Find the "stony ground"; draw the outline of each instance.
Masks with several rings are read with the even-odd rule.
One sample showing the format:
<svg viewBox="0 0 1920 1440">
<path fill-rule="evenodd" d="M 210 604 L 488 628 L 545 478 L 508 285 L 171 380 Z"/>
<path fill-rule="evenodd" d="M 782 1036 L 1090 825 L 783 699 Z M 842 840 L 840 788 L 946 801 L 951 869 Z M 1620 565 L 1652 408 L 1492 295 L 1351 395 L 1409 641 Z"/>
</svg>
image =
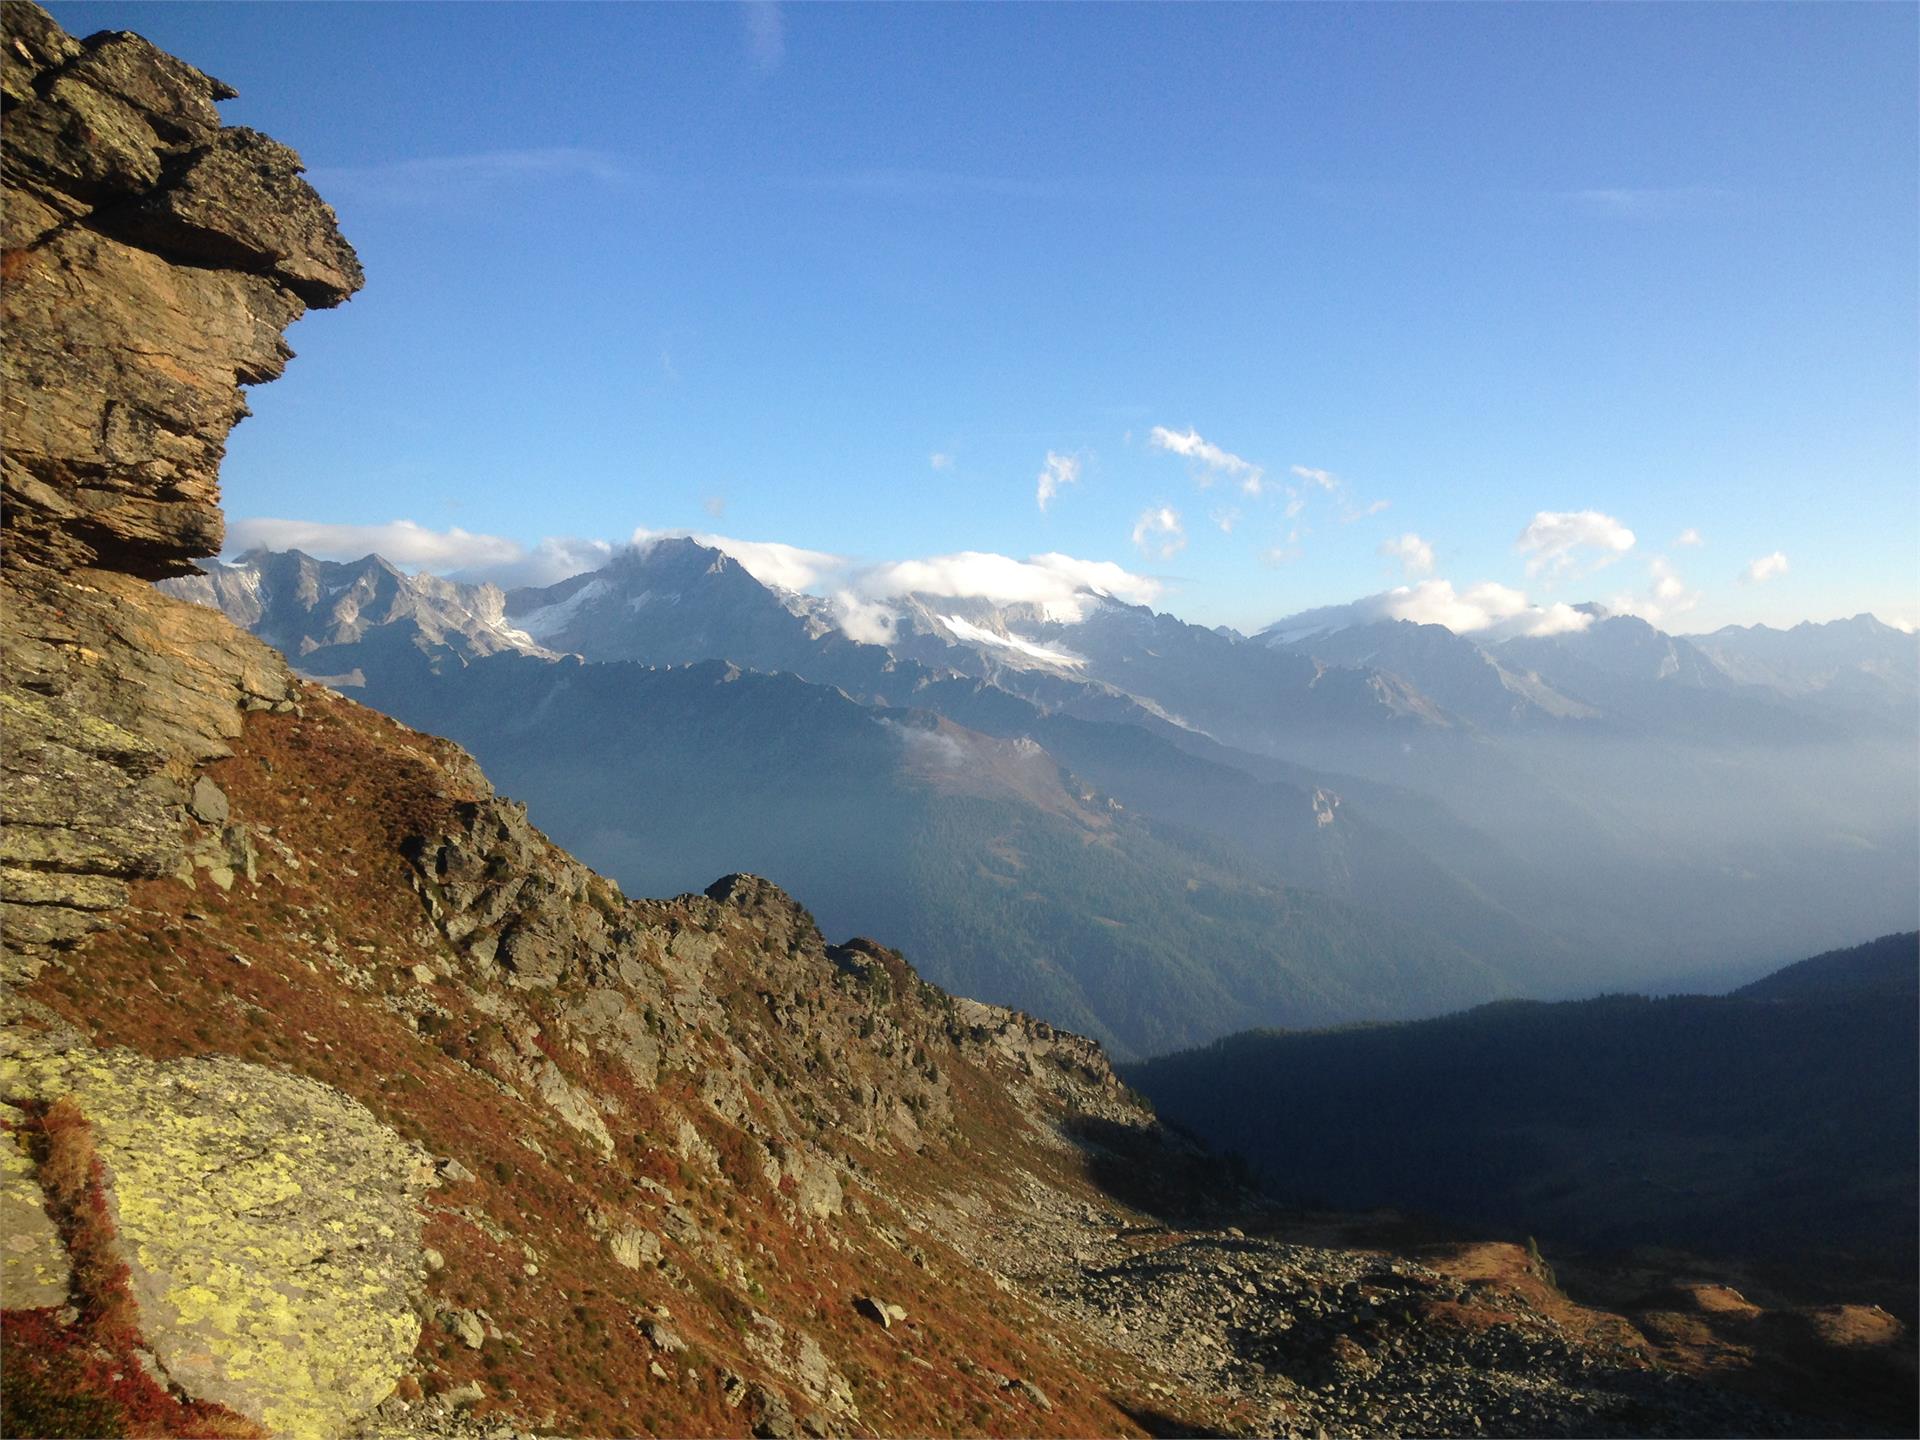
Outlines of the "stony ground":
<svg viewBox="0 0 1920 1440">
<path fill-rule="evenodd" d="M 1252 1204 L 1239 1217 L 1247 1227 L 1182 1228 L 1153 1221 L 1126 1207 L 1096 1205 L 1031 1173 L 987 1186 L 947 1218 L 972 1255 L 1091 1338 L 1138 1362 L 1161 1415 L 1142 1414 L 1151 1429 L 1304 1436 L 1455 1435 L 1789 1435 L 1852 1432 L 1858 1420 L 1823 1420 L 1659 1362 L 1642 1331 L 1618 1316 L 1579 1307 L 1560 1295 L 1542 1261 L 1513 1245 L 1439 1246 L 1431 1264 L 1386 1250 L 1292 1243 L 1287 1233 L 1314 1228 L 1284 1210 Z"/>
</svg>

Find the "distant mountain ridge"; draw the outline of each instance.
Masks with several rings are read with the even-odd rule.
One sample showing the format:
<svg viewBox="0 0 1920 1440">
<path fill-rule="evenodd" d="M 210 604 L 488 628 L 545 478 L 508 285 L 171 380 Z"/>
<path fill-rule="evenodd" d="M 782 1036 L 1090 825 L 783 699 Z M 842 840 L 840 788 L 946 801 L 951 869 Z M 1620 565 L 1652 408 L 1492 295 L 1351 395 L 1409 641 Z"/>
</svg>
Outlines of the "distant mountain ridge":
<svg viewBox="0 0 1920 1440">
<path fill-rule="evenodd" d="M 469 585 L 424 573 L 409 573 L 374 554 L 346 563 L 319 560 L 298 551 L 255 551 L 230 564 L 213 561 L 202 574 L 163 582 L 166 593 L 220 610 L 312 673 L 323 673 L 339 648 L 360 645 L 378 631 L 400 629 L 407 643 L 437 668 L 503 652 L 553 654 L 506 621 L 506 593 L 491 584 Z"/>
<path fill-rule="evenodd" d="M 1393 922 L 1425 927 L 1525 992 L 1550 997 L 1790 954 L 1920 922 L 1910 876 L 1920 864 L 1914 709 L 1832 701 L 1845 687 L 1793 694 L 1730 676 L 1700 644 L 1589 606 L 1585 625 L 1547 636 L 1482 639 L 1403 621 L 1280 624 L 1253 638 L 1196 626 L 1090 589 L 1047 604 L 925 594 L 891 598 L 887 626 L 848 633 L 840 604 L 762 583 L 740 560 L 689 537 L 660 537 L 557 585 L 500 592 L 404 574 L 374 557 L 340 568 L 301 557 L 258 556 L 170 586 L 223 609 L 288 650 L 304 673 L 346 685 L 404 715 L 412 691 L 504 652 L 659 666 L 717 661 L 836 689 L 864 706 L 935 712 L 980 735 L 1033 743 L 1181 848 L 1218 846 L 1277 885 L 1311 888 Z M 796 771 L 805 766 L 805 706 L 781 751 Z M 626 762 L 582 752 L 581 767 Z M 577 834 L 575 847 L 618 870 Z M 529 793 L 547 824 L 564 824 Z"/>
</svg>

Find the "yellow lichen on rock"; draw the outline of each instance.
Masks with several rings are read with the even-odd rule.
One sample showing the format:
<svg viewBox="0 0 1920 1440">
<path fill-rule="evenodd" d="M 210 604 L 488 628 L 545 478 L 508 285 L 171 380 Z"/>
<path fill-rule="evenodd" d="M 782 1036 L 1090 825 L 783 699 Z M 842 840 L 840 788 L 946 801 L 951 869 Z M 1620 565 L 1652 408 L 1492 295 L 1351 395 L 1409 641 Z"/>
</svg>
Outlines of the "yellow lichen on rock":
<svg viewBox="0 0 1920 1440">
<path fill-rule="evenodd" d="M 19 1143 L 23 1114 L 13 1105 L 0 1104 L 0 1121 L 7 1129 L 0 1137 L 0 1296 L 8 1309 L 29 1309 L 65 1305 L 69 1297 L 72 1270 L 57 1230 L 47 1212 L 32 1162 Z"/>
<path fill-rule="evenodd" d="M 139 1307 L 141 1331 L 170 1378 L 189 1395 L 228 1406 L 283 1436 L 322 1437 L 341 1434 L 394 1389 L 418 1341 L 424 1269 L 416 1203 L 426 1175 L 421 1156 L 356 1102 L 317 1082 L 229 1058 L 155 1061 L 129 1051 L 37 1048 L 29 1042 L 0 1065 L 0 1083 L 11 1097 L 48 1100 L 70 1094 L 88 1117 L 106 1173 L 109 1208 Z"/>
</svg>

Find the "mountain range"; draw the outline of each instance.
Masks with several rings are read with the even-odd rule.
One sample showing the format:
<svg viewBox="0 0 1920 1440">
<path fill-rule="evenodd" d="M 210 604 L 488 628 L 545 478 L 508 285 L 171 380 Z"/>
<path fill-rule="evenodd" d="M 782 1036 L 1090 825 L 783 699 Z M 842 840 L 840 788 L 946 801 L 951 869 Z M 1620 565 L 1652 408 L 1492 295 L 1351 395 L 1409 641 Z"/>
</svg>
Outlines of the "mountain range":
<svg viewBox="0 0 1920 1440">
<path fill-rule="evenodd" d="M 1340 980 L 1341 967 L 1290 945 L 1321 934 L 1352 948 L 1373 987 L 1428 961 L 1455 985 L 1476 957 L 1385 926 L 1368 902 L 1271 880 L 1226 805 L 1231 784 L 1272 801 L 1272 848 L 1351 857 L 1350 876 L 1406 879 L 1404 854 L 1348 835 L 1363 808 L 1419 831 L 1421 856 L 1477 843 L 1437 801 L 1357 776 L 1313 789 L 1291 761 L 1230 751 L 1108 685 L 1045 706 L 957 670 L 919 688 L 973 708 L 977 723 L 714 659 L 671 669 L 566 656 L 514 627 L 506 595 L 292 557 L 250 573 L 193 575 L 222 536 L 218 467 L 243 397 L 287 365 L 286 327 L 360 289 L 361 265 L 292 150 L 217 113 L 233 90 L 126 30 L 75 38 L 29 0 L 2 0 L 6 227 L 0 607 L 0 1433 L 23 1436 L 446 1437 L 713 1435 L 1913 1435 L 1912 1332 L 1860 1298 L 1735 1293 L 1726 1268 L 1667 1253 L 1555 1282 L 1565 1252 L 1402 1218 L 1289 1211 L 1247 1188 L 1243 1170 L 1158 1120 L 1091 1039 L 929 984 L 904 954 L 866 937 L 831 943 L 800 899 L 734 867 L 696 892 L 640 901 L 553 844 L 460 747 L 346 698 L 382 687 L 497 731 L 504 755 L 582 792 L 623 746 L 660 752 L 645 781 L 608 768 L 597 812 L 682 848 L 701 845 L 729 787 L 745 824 L 809 824 L 851 784 L 947 829 L 988 808 L 1005 877 L 1063 914 L 1009 913 L 1002 925 L 1077 923 L 1086 896 L 1048 894 L 1110 872 L 1106 903 L 1169 911 L 1179 882 L 1198 936 L 1215 916 L 1288 971 L 1294 996 Z M 1071 745 L 1152 793 L 1202 773 L 1217 829 L 1174 842 L 1175 826 L 1088 783 L 1055 757 Z M 1875 958 L 1783 971 L 1760 1008 L 1796 1012 L 1803 992 L 1856 991 L 1897 1020 Z M 1795 1049 L 1755 1065 L 1770 1090 L 1797 1065 L 1912 1093 L 1911 1051 L 1883 1077 L 1843 1025 L 1837 1054 Z M 244 610 L 324 685 L 219 613 L 157 591 L 164 576 Z M 812 844 L 852 844 L 858 815 L 819 816 Z M 1192 983 L 1261 985 L 1212 954 Z M 816 765 L 829 779 L 773 814 Z M 938 853 L 984 865 L 978 837 Z M 1836 1116 L 1841 1134 L 1898 1105 Z M 531 798 L 565 820 L 564 792 Z"/>
<path fill-rule="evenodd" d="M 1867 930 L 1912 923 L 1915 639 L 1867 618 L 1807 630 L 1788 679 L 1739 678 L 1695 641 L 1586 606 L 1584 628 L 1488 643 L 1412 621 L 1279 622 L 1253 638 L 1199 626 L 1090 590 L 1051 604 L 920 594 L 899 599 L 884 643 L 850 635 L 832 603 L 761 582 L 735 557 L 687 537 L 663 537 L 553 586 L 509 591 L 404 571 L 374 555 L 346 564 L 265 551 L 165 584 L 281 646 L 300 670 L 471 747 L 551 832 L 637 893 L 671 893 L 730 856 L 803 892 L 830 926 L 906 940 L 935 980 L 1087 1030 L 1124 1055 L 1152 1054 L 1252 1026 L 1411 1018 L 1505 995 L 1562 996 L 1753 966 Z M 1721 632 L 1712 645 L 1730 656 L 1757 642 Z"/>
</svg>

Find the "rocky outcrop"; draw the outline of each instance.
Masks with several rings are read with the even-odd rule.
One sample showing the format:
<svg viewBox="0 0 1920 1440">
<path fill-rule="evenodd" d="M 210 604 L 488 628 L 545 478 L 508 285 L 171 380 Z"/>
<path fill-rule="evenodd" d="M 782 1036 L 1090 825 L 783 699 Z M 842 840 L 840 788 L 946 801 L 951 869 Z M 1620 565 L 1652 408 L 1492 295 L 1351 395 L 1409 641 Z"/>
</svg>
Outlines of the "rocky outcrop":
<svg viewBox="0 0 1920 1440">
<path fill-rule="evenodd" d="M 426 1174 L 414 1153 L 361 1106 L 323 1085 L 238 1060 L 159 1061 L 46 1033 L 43 1013 L 11 989 L 121 912 L 133 883 L 168 874 L 228 886 L 254 866 L 250 840 L 200 766 L 229 752 L 249 711 L 292 708 L 292 678 L 282 658 L 211 612 L 159 596 L 149 580 L 188 572 L 222 540 L 217 474 L 230 428 L 247 413 L 240 388 L 278 377 L 291 355 L 281 333 L 310 306 L 336 306 L 362 283 L 358 263 L 289 149 L 251 131 L 223 128 L 214 104 L 234 92 L 132 34 L 110 32 L 75 41 L 35 5 L 7 0 L 4 11 L 4 402 L 4 568 L 0 570 L 0 895 L 7 1058 L 0 1077 L 10 1108 L 68 1098 L 90 1124 L 103 1169 L 102 1192 L 145 1347 L 169 1385 L 288 1434 L 332 1435 L 391 1391 L 415 1345 L 423 1279 L 417 1201 Z M 9 1306 L 82 1313 L 65 1305 L 69 1277 L 29 1165 L 10 1136 L 4 1156 Z"/>
<path fill-rule="evenodd" d="M 281 658 L 202 611 L 160 599 L 143 580 L 188 572 L 222 540 L 217 474 L 230 428 L 247 413 L 240 387 L 277 378 L 291 355 L 281 333 L 310 306 L 336 306 L 361 285 L 359 264 L 289 149 L 249 130 L 223 128 L 214 105 L 234 92 L 133 34 L 111 31 L 76 41 L 34 4 L 7 0 L 4 11 L 4 368 L 4 570 L 0 572 L 0 637 L 7 658 L 0 703 L 5 788 L 0 804 L 0 917 L 15 976 L 36 953 L 73 943 L 125 901 L 127 880 L 175 871 L 188 859 L 179 819 L 194 767 L 226 751 L 245 709 L 289 704 L 288 674 Z"/>
<path fill-rule="evenodd" d="M 295 152 L 251 130 L 223 128 L 214 104 L 235 92 L 134 35 L 110 31 L 76 42 L 35 5 L 9 0 L 5 9 L 6 505 L 10 559 L 94 566 L 152 577 L 182 573 L 219 546 L 218 471 L 229 429 L 247 412 L 237 388 L 277 378 L 291 355 L 280 335 L 308 306 L 336 306 L 362 285 L 361 270 L 328 208 L 302 179 Z"/>
</svg>

